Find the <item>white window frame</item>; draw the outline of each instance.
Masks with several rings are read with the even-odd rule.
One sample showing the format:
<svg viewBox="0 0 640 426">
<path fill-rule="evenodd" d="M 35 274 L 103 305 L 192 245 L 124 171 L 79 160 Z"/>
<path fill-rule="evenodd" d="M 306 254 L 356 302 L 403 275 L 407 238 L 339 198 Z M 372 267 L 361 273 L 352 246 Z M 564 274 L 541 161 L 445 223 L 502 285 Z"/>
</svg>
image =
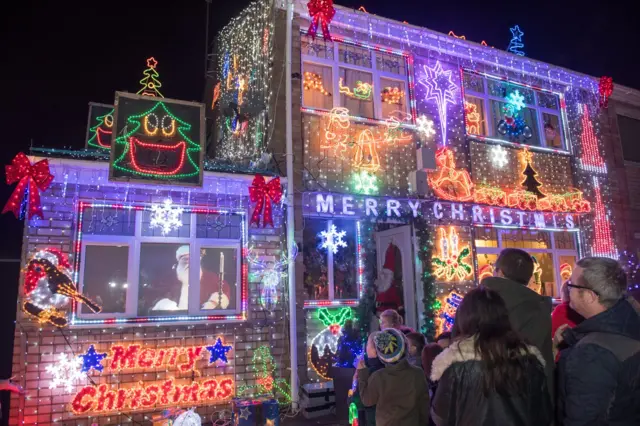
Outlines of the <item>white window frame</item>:
<svg viewBox="0 0 640 426">
<path fill-rule="evenodd" d="M 334 265 L 334 255 L 331 250 L 327 250 L 327 275 L 328 295 L 327 299 L 305 299 L 305 303 L 314 302 L 347 302 L 361 299 L 360 298 L 360 293 L 361 285 L 358 274 L 361 253 L 359 252 L 358 245 L 358 233 L 359 221 L 355 219 L 345 218 L 341 218 L 339 219 L 351 222 L 355 225 L 356 231 L 355 239 L 356 239 L 355 249 L 356 261 L 356 297 L 352 298 L 335 298 Z M 326 220 L 326 226 L 325 230 L 329 231 L 335 220 L 321 217 L 308 217 L 307 220 L 316 220 L 321 221 Z"/>
<path fill-rule="evenodd" d="M 140 257 L 141 245 L 145 243 L 165 244 L 170 243 L 190 245 L 190 253 L 199 253 L 201 248 L 235 248 L 237 261 L 236 270 L 235 305 L 229 309 L 201 310 L 200 305 L 200 256 L 190 256 L 190 266 L 188 305 L 188 312 L 178 311 L 182 316 L 215 315 L 228 315 L 241 313 L 242 269 L 242 237 L 238 240 L 231 239 L 197 238 L 197 216 L 203 213 L 183 213 L 191 216 L 189 237 L 142 236 L 142 222 L 144 210 L 136 210 L 135 215 L 135 232 L 133 236 L 123 235 L 99 235 L 83 233 L 81 243 L 81 257 L 78 271 L 79 275 L 79 288 L 81 293 L 84 285 L 85 261 L 86 249 L 87 245 L 100 246 L 129 246 L 127 269 L 127 285 L 125 312 L 115 313 L 111 312 L 91 313 L 79 303 L 76 317 L 80 319 L 133 318 L 160 317 L 171 316 L 171 312 L 161 315 L 139 315 L 138 308 Z M 245 220 L 244 215 L 241 220 Z"/>
<path fill-rule="evenodd" d="M 373 112 L 374 117 L 364 117 L 369 119 L 384 120 L 390 117 L 382 117 L 382 108 L 381 91 L 382 87 L 380 82 L 381 77 L 403 83 L 405 96 L 404 101 L 404 108 L 403 112 L 410 115 L 410 98 L 408 88 L 408 82 L 410 69 L 405 57 L 389 52 L 386 54 L 397 56 L 403 62 L 405 69 L 405 76 L 376 69 L 378 52 L 373 49 L 357 46 L 360 48 L 369 51 L 371 55 L 371 68 L 340 62 L 339 57 L 339 48 L 340 42 L 334 41 L 329 42 L 325 41 L 326 46 L 332 46 L 333 52 L 333 59 L 320 58 L 316 56 L 308 55 L 301 51 L 302 69 L 301 89 L 304 94 L 304 63 L 331 68 L 333 81 L 331 82 L 332 92 L 332 102 L 333 108 L 341 107 L 339 88 L 340 68 L 350 69 L 361 72 L 366 72 L 372 75 L 373 93 Z M 307 108 L 322 109 L 312 105 L 304 105 L 304 96 L 302 96 L 302 106 Z M 306 37 L 303 33 L 300 37 Z M 343 43 L 346 47 L 350 45 Z"/>
<path fill-rule="evenodd" d="M 536 110 L 537 125 L 537 129 L 539 137 L 539 144 L 535 145 L 530 145 L 526 143 L 518 143 L 521 145 L 543 148 L 565 152 L 569 152 L 569 146 L 565 129 L 566 121 L 562 110 L 561 105 L 563 99 L 561 95 L 554 92 L 544 92 L 558 97 L 558 110 L 542 107 L 538 105 L 525 104 L 525 108 Z M 504 103 L 506 99 L 494 96 L 489 93 L 487 80 L 491 79 L 500 82 L 516 86 L 520 86 L 524 89 L 533 91 L 536 102 L 539 104 L 538 94 L 539 90 L 527 86 L 513 81 L 505 81 L 474 73 L 469 73 L 482 80 L 484 93 L 477 92 L 470 88 L 464 87 L 465 102 L 467 96 L 481 99 L 483 106 L 483 118 L 487 135 L 480 135 L 466 134 L 469 136 L 489 137 L 498 142 L 502 141 L 506 143 L 511 142 L 507 139 L 503 139 L 493 124 L 493 120 L 491 114 L 491 101 L 496 101 Z M 543 113 L 551 114 L 559 117 L 559 129 L 562 146 L 559 148 L 550 147 L 545 145 Z M 463 74 L 469 72 L 469 70 L 463 69 Z M 460 83 L 464 85 L 464 81 Z"/>
<path fill-rule="evenodd" d="M 526 231 L 545 232 L 550 234 L 551 248 L 524 248 L 520 249 L 534 255 L 537 253 L 547 253 L 551 255 L 553 263 L 554 273 L 554 284 L 556 288 L 555 294 L 560 295 L 560 288 L 562 284 L 562 279 L 560 273 L 560 256 L 572 256 L 579 260 L 578 247 L 578 232 L 567 232 L 573 236 L 575 249 L 557 249 L 554 234 L 561 231 L 539 230 L 516 229 L 520 231 Z M 487 254 L 499 255 L 504 248 L 502 243 L 503 233 L 512 231 L 515 229 L 504 229 L 496 227 L 497 241 L 497 247 L 482 247 L 476 246 L 476 258 L 482 255 Z M 474 245 L 477 238 L 477 233 L 474 238 Z"/>
</svg>

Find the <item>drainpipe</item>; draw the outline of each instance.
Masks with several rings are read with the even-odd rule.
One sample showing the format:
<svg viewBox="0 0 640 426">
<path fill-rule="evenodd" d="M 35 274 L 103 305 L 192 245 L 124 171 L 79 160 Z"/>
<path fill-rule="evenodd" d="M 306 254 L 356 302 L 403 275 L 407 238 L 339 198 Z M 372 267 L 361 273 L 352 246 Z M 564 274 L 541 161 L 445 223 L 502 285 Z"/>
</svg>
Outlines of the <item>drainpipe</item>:
<svg viewBox="0 0 640 426">
<path fill-rule="evenodd" d="M 294 185 L 294 174 L 292 130 L 292 83 L 291 79 L 292 71 L 292 24 L 294 7 L 293 0 L 287 0 L 286 27 L 286 66 L 285 70 L 286 90 L 286 156 L 287 184 L 287 232 L 288 254 L 293 253 L 292 247 L 295 243 Z M 297 354 L 298 350 L 296 316 L 296 274 L 295 261 L 289 261 L 288 267 L 289 311 L 290 360 L 291 369 L 290 384 L 292 405 L 295 410 L 298 406 L 298 360 Z"/>
</svg>

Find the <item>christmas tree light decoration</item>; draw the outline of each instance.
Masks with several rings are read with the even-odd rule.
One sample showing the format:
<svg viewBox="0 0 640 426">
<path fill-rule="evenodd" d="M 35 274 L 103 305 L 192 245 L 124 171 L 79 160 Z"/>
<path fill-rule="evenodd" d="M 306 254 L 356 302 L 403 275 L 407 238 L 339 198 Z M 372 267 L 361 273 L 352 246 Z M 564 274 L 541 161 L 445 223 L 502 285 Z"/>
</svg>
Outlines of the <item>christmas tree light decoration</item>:
<svg viewBox="0 0 640 426">
<path fill-rule="evenodd" d="M 336 255 L 340 247 L 347 248 L 347 243 L 343 239 L 346 235 L 346 231 L 338 231 L 336 225 L 331 225 L 328 230 L 322 231 L 318 235 L 322 238 L 321 248 L 326 249 Z"/>
<path fill-rule="evenodd" d="M 508 95 L 506 99 L 508 103 L 512 105 L 513 106 L 515 111 L 517 112 L 521 110 L 525 107 L 525 99 L 524 95 L 520 94 L 519 90 L 516 89 Z"/>
<path fill-rule="evenodd" d="M 269 225 L 274 226 L 272 212 L 272 203 L 277 204 L 281 202 L 283 194 L 282 188 L 279 177 L 275 177 L 267 183 L 264 176 L 258 174 L 255 176 L 249 189 L 250 200 L 255 206 L 251 217 L 250 224 L 255 224 L 260 227 L 262 218 L 262 227 Z"/>
<path fill-rule="evenodd" d="M 590 118 L 588 107 L 586 104 L 577 104 L 578 112 L 581 116 L 580 122 L 582 127 L 581 142 L 581 146 L 582 154 L 578 160 L 580 167 L 584 170 L 597 173 L 606 173 L 607 171 L 606 163 L 600 153 L 598 140 L 594 132 L 593 124 Z"/>
<path fill-rule="evenodd" d="M 329 26 L 336 12 L 333 4 L 333 0 L 310 0 L 307 5 L 311 22 L 307 32 L 314 40 L 317 32 L 318 24 L 321 27 L 323 35 L 324 41 L 331 41 L 332 39 L 329 29 Z"/>
<path fill-rule="evenodd" d="M 475 135 L 480 133 L 480 123 L 481 119 L 480 114 L 477 110 L 477 105 L 466 101 L 464 102 L 465 122 L 465 126 L 467 134 L 471 134 Z"/>
<path fill-rule="evenodd" d="M 525 190 L 535 195 L 538 199 L 543 198 L 547 195 L 541 192 L 539 188 L 543 186 L 543 184 L 537 180 L 536 176 L 538 175 L 537 171 L 533 169 L 532 164 L 533 154 L 529 150 L 525 149 L 522 154 L 526 164 L 525 168 L 522 173 L 526 177 L 521 183 Z"/>
<path fill-rule="evenodd" d="M 496 145 L 491 148 L 491 160 L 494 165 L 499 168 L 504 168 L 508 163 L 507 150 L 500 145 Z"/>
<path fill-rule="evenodd" d="M 595 200 L 593 210 L 594 210 L 593 225 L 594 235 L 591 246 L 591 255 L 598 257 L 608 257 L 614 259 L 618 259 L 619 255 L 618 251 L 612 236 L 611 225 L 610 227 L 611 220 L 603 202 L 599 178 L 593 175 L 594 195 Z"/>
<path fill-rule="evenodd" d="M 359 172 L 354 173 L 353 177 L 354 185 L 354 191 L 359 194 L 370 195 L 378 194 L 377 177 L 364 170 Z"/>
<path fill-rule="evenodd" d="M 451 331 L 455 320 L 455 316 L 458 308 L 464 297 L 452 290 L 444 299 L 444 303 L 441 302 L 441 307 L 439 311 L 438 317 L 439 321 L 438 330 L 438 335 L 446 331 Z"/>
<path fill-rule="evenodd" d="M 473 199 L 473 184 L 470 176 L 467 170 L 463 169 L 456 169 L 456 165 L 454 155 L 452 150 L 445 147 L 440 147 L 436 153 L 436 159 L 437 171 L 434 173 L 428 173 L 428 179 L 429 185 L 437 196 L 443 199 L 453 201 L 469 201 Z"/>
<path fill-rule="evenodd" d="M 206 348 L 210 353 L 209 364 L 213 364 L 215 362 L 219 360 L 228 364 L 227 353 L 233 349 L 233 346 L 229 345 L 223 345 L 222 341 L 220 337 L 218 337 L 214 345 L 206 346 Z"/>
<path fill-rule="evenodd" d="M 159 75 L 156 70 L 157 62 L 153 57 L 147 58 L 147 69 L 142 73 L 146 76 L 139 82 L 143 86 L 137 93 L 137 94 L 145 96 L 165 98 L 158 89 L 163 86 L 158 79 Z"/>
<path fill-rule="evenodd" d="M 518 25 L 510 29 L 512 34 L 512 38 L 507 48 L 507 52 L 508 51 L 519 56 L 523 56 L 525 55 L 524 51 L 520 50 L 524 47 L 523 41 L 522 43 L 522 38 L 524 34 L 520 29 Z"/>
<path fill-rule="evenodd" d="M 470 256 L 471 251 L 468 245 L 459 248 L 459 237 L 454 227 L 450 227 L 448 236 L 444 227 L 439 227 L 439 252 L 438 257 L 431 258 L 434 266 L 433 274 L 438 278 L 447 281 L 459 281 L 471 278 L 473 269 L 464 259 Z"/>
<path fill-rule="evenodd" d="M 238 390 L 238 395 L 246 395 L 250 392 L 251 396 L 258 395 L 271 394 L 277 397 L 281 403 L 287 403 L 291 402 L 291 397 L 290 386 L 287 380 L 282 378 L 273 378 L 277 367 L 276 362 L 268 346 L 264 345 L 259 347 L 253 352 L 252 363 L 251 367 L 254 373 L 256 382 L 256 386 L 246 385 L 240 386 Z"/>
<path fill-rule="evenodd" d="M 317 314 L 317 319 L 326 327 L 311 340 L 307 354 L 308 365 L 312 367 L 319 376 L 325 379 L 329 379 L 328 375 L 329 367 L 332 364 L 337 352 L 339 338 L 342 328 L 347 320 L 352 318 L 352 308 L 344 307 L 336 311 L 331 311 L 325 308 L 318 309 Z"/>
<path fill-rule="evenodd" d="M 423 115 L 422 115 L 417 118 L 416 123 L 418 132 L 425 137 L 429 137 L 435 135 L 434 122 Z"/>
<path fill-rule="evenodd" d="M 49 389 L 54 389 L 60 387 L 62 387 L 69 393 L 73 391 L 74 383 L 85 376 L 81 371 L 82 363 L 81 359 L 77 357 L 68 356 L 64 353 L 59 353 L 58 360 L 55 364 L 47 365 L 45 369 L 52 377 L 49 385 Z"/>
<path fill-rule="evenodd" d="M 341 76 L 339 79 L 339 92 L 349 97 L 354 98 L 361 100 L 367 100 L 371 99 L 373 91 L 373 86 L 369 83 L 360 81 L 356 81 L 356 87 L 352 90 L 347 86 L 343 86 L 343 79 Z"/>
<path fill-rule="evenodd" d="M 440 61 L 436 61 L 435 67 L 431 68 L 423 64 L 424 76 L 418 81 L 426 90 L 424 101 L 435 101 L 439 115 L 442 138 L 442 145 L 446 145 L 447 123 L 447 104 L 455 104 L 455 94 L 459 87 L 452 81 L 453 75 L 453 70 L 443 70 Z"/>
<path fill-rule="evenodd" d="M 174 230 L 181 228 L 183 226 L 182 219 L 182 215 L 185 210 L 181 207 L 174 207 L 171 199 L 167 198 L 162 204 L 151 204 L 150 228 L 160 228 L 163 236 L 168 234 Z"/>
<path fill-rule="evenodd" d="M 179 118 L 170 111 L 169 104 L 179 108 L 184 108 L 188 105 L 159 101 L 153 103 L 152 107 L 141 113 L 127 116 L 123 132 L 116 137 L 114 147 L 115 151 L 111 174 L 111 179 L 129 179 L 133 177 L 148 179 L 179 180 L 185 183 L 198 184 L 201 171 L 201 154 L 202 148 L 200 143 L 193 141 L 188 135 L 192 130 L 192 125 Z M 133 100 L 124 93 L 117 92 L 116 101 L 126 100 L 129 102 L 121 102 L 119 114 L 123 114 L 123 104 L 132 109 L 139 105 L 147 105 L 150 101 Z M 202 111 L 200 105 L 191 107 Z M 163 135 L 158 138 L 160 129 Z"/>
<path fill-rule="evenodd" d="M 43 218 L 42 209 L 40 199 L 40 192 L 48 189 L 54 177 L 50 172 L 48 160 L 44 159 L 32 164 L 24 153 L 20 152 L 13 159 L 10 165 L 6 165 L 6 181 L 8 185 L 18 182 L 3 209 L 2 214 L 11 211 L 17 219 L 26 217 L 30 219 L 35 216 Z"/>
<path fill-rule="evenodd" d="M 107 353 L 97 353 L 94 346 L 92 344 L 84 355 L 79 355 L 82 361 L 82 365 L 81 372 L 86 373 L 90 372 L 93 369 L 97 371 L 102 372 L 104 368 L 102 364 L 102 360 L 107 357 Z"/>
<path fill-rule="evenodd" d="M 319 74 L 308 71 L 304 72 L 304 77 L 303 86 L 305 90 L 317 91 L 326 96 L 332 96 L 324 87 L 323 83 L 322 78 Z"/>
<path fill-rule="evenodd" d="M 87 142 L 88 146 L 105 150 L 110 149 L 113 123 L 113 116 L 114 110 L 113 108 L 105 114 L 101 115 L 96 118 L 96 124 L 88 130 L 92 135 Z"/>
<path fill-rule="evenodd" d="M 599 81 L 599 85 L 598 89 L 599 95 L 599 104 L 601 108 L 608 108 L 608 100 L 613 92 L 614 85 L 611 77 L 602 76 Z"/>
</svg>

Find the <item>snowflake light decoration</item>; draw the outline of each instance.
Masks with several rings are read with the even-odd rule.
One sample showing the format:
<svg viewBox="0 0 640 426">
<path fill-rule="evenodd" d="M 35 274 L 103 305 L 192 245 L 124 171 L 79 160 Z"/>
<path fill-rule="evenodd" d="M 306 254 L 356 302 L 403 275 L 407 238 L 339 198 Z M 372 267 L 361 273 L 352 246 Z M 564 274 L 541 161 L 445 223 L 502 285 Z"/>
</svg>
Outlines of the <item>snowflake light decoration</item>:
<svg viewBox="0 0 640 426">
<path fill-rule="evenodd" d="M 440 120 L 442 138 L 442 144 L 446 146 L 447 114 L 447 103 L 454 104 L 455 102 L 454 95 L 459 87 L 452 81 L 453 75 L 453 70 L 443 70 L 441 63 L 437 61 L 434 67 L 430 69 L 427 65 L 423 65 L 424 77 L 418 82 L 426 88 L 425 101 L 435 100 Z"/>
<path fill-rule="evenodd" d="M 520 94 L 519 90 L 516 90 L 512 92 L 507 96 L 507 102 L 509 102 L 514 107 L 515 111 L 519 111 L 523 108 L 525 107 L 525 99 L 524 95 Z"/>
<path fill-rule="evenodd" d="M 491 160 L 494 165 L 499 168 L 505 167 L 508 163 L 507 151 L 501 146 L 495 146 L 491 148 Z"/>
<path fill-rule="evenodd" d="M 325 248 L 329 251 L 336 255 L 340 247 L 347 248 L 347 243 L 343 239 L 346 235 L 346 231 L 338 231 L 335 225 L 331 225 L 328 231 L 324 231 L 320 232 L 320 236 L 323 240 L 321 244 L 321 248 Z"/>
<path fill-rule="evenodd" d="M 357 193 L 366 195 L 370 195 L 378 193 L 377 178 L 375 175 L 371 174 L 364 170 L 354 174 L 353 181 L 354 179 L 354 189 Z"/>
<path fill-rule="evenodd" d="M 184 209 L 180 207 L 173 207 L 172 199 L 165 199 L 162 204 L 152 204 L 151 209 L 150 228 L 161 228 L 162 235 L 166 235 L 175 229 L 177 229 L 183 226 L 182 220 L 181 220 Z"/>
<path fill-rule="evenodd" d="M 422 115 L 416 119 L 417 131 L 427 137 L 431 136 L 435 134 L 434 125 L 433 121 L 429 119 L 426 116 Z"/>
<path fill-rule="evenodd" d="M 81 372 L 82 365 L 83 363 L 81 358 L 72 356 L 68 357 L 65 353 L 60 353 L 58 363 L 46 366 L 46 371 L 52 375 L 52 378 L 48 388 L 53 389 L 62 386 L 69 393 L 73 391 L 73 383 L 85 375 Z"/>
</svg>

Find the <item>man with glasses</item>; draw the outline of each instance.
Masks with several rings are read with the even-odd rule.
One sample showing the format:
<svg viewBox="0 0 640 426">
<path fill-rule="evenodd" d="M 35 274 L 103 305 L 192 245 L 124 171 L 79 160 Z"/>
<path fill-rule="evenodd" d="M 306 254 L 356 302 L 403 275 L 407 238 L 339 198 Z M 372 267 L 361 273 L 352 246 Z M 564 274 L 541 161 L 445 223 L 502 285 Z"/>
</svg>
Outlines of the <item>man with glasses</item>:
<svg viewBox="0 0 640 426">
<path fill-rule="evenodd" d="M 570 306 L 586 319 L 573 329 L 567 329 L 563 334 L 564 343 L 569 346 L 561 354 L 559 365 L 559 423 L 565 426 L 588 425 L 640 425 L 640 318 L 638 313 L 625 297 L 627 281 L 623 268 L 616 261 L 605 258 L 587 257 L 578 261 L 567 284 L 570 290 Z"/>
</svg>

